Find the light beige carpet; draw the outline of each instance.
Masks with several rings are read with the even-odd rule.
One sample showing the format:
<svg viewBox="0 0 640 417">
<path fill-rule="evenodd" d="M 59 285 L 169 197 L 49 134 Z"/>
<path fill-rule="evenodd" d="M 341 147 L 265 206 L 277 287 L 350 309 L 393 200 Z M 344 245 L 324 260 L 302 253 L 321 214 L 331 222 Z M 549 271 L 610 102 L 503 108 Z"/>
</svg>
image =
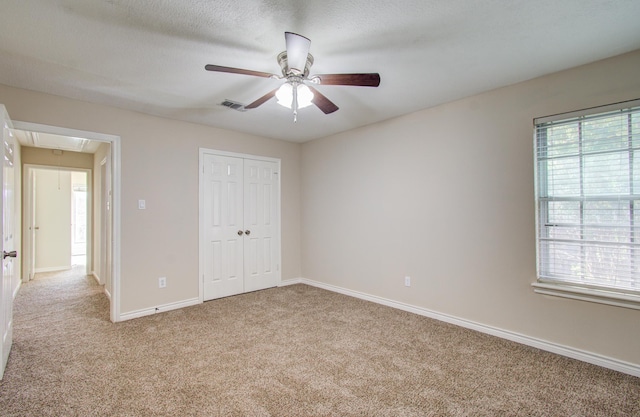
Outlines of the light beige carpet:
<svg viewBox="0 0 640 417">
<path fill-rule="evenodd" d="M 70 274 L 46 275 L 24 286 L 16 300 L 14 344 L 4 379 L 0 385 L 0 416 L 617 416 L 640 416 L 640 379 L 401 311 L 303 285 L 278 288 L 209 302 L 198 306 L 114 324 L 108 321 L 108 301 L 91 278 Z"/>
</svg>

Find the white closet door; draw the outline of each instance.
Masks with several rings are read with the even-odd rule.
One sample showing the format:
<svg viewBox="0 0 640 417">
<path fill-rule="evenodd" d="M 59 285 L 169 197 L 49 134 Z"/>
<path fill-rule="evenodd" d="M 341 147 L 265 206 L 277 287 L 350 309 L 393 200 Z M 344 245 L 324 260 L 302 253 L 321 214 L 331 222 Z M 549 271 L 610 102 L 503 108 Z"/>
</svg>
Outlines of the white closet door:
<svg viewBox="0 0 640 417">
<path fill-rule="evenodd" d="M 238 158 L 204 154 L 203 191 L 204 213 L 204 300 L 224 297 L 244 292 L 244 278 L 243 263 L 244 257 L 243 240 L 244 236 L 243 221 L 243 158 Z"/>
<path fill-rule="evenodd" d="M 239 157 L 204 153 L 202 159 L 202 220 L 203 235 L 202 239 L 203 301 L 277 286 L 280 277 L 279 258 L 279 183 L 278 162 Z"/>
<path fill-rule="evenodd" d="M 276 162 L 245 159 L 244 165 L 245 181 L 244 197 L 245 255 L 244 265 L 245 275 L 245 292 L 258 290 L 276 286 L 278 277 L 277 266 L 278 231 L 277 204 L 278 189 L 277 166 Z"/>
</svg>

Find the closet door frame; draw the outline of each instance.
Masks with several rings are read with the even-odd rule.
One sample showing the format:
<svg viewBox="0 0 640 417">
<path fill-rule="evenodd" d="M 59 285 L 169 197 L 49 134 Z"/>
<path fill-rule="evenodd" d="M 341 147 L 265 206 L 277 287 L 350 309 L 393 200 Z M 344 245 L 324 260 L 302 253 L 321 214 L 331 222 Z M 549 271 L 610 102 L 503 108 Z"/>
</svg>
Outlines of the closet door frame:
<svg viewBox="0 0 640 417">
<path fill-rule="evenodd" d="M 205 238 L 204 188 L 205 184 L 204 177 L 204 172 L 205 166 L 204 161 L 205 155 L 211 155 L 225 157 L 230 157 L 271 162 L 276 164 L 277 168 L 277 186 L 278 188 L 276 210 L 277 227 L 276 228 L 276 271 L 277 273 L 276 286 L 281 285 L 281 267 L 282 263 L 281 258 L 281 229 L 282 225 L 281 220 L 281 159 L 268 157 L 257 155 L 231 152 L 205 148 L 200 148 L 199 151 L 199 280 L 199 302 L 204 302 L 205 255 L 204 251 L 206 247 Z"/>
</svg>

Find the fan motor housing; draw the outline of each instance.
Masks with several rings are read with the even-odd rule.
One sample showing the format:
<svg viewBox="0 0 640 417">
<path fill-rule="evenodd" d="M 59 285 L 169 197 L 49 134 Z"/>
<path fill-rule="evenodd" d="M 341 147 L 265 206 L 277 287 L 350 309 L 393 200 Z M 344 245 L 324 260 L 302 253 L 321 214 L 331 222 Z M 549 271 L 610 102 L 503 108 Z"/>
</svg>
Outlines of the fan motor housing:
<svg viewBox="0 0 640 417">
<path fill-rule="evenodd" d="M 305 78 L 308 76 L 310 69 L 314 62 L 314 57 L 310 54 L 308 54 L 303 74 L 296 74 L 292 71 L 288 73 L 287 70 L 288 66 L 287 53 L 288 52 L 284 51 L 277 56 L 277 60 L 281 68 L 284 77 L 286 78 L 291 75 L 300 75 Z"/>
</svg>

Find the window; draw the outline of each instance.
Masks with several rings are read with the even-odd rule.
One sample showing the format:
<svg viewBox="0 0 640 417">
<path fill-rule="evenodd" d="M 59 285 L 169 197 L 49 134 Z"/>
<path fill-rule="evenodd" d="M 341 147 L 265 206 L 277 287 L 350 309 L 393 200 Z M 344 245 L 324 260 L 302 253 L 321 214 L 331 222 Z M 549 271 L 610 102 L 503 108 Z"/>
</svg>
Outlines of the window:
<svg viewBox="0 0 640 417">
<path fill-rule="evenodd" d="M 535 132 L 538 282 L 533 285 L 536 292 L 605 303 L 640 309 L 640 100 L 534 120 Z"/>
</svg>

